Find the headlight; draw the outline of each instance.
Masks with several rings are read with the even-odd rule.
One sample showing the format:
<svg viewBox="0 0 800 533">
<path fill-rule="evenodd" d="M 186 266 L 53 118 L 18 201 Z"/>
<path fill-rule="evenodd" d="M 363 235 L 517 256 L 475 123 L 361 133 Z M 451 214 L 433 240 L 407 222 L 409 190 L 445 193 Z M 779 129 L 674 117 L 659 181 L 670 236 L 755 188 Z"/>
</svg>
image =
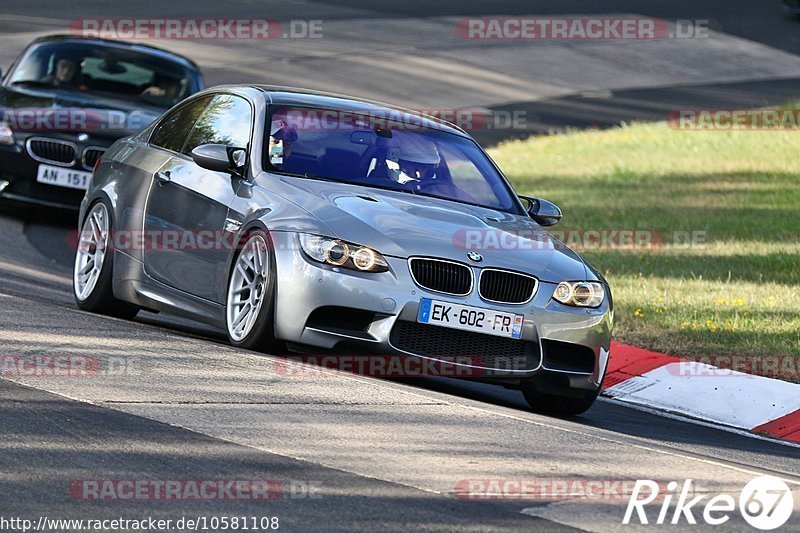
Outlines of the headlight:
<svg viewBox="0 0 800 533">
<path fill-rule="evenodd" d="M 350 269 L 367 272 L 383 272 L 388 271 L 388 263 L 382 255 L 373 249 L 359 245 L 332 238 L 308 234 L 299 234 L 299 242 L 304 253 L 313 260 L 333 266 L 339 266 Z"/>
<path fill-rule="evenodd" d="M 581 281 L 577 282 L 564 281 L 558 284 L 553 294 L 553 298 L 562 304 L 580 307 L 597 308 L 603 303 L 605 296 L 605 290 L 602 283 L 596 282 Z"/>
<path fill-rule="evenodd" d="M 12 129 L 8 124 L 4 122 L 0 122 L 0 145 L 14 145 L 15 141 Z"/>
</svg>

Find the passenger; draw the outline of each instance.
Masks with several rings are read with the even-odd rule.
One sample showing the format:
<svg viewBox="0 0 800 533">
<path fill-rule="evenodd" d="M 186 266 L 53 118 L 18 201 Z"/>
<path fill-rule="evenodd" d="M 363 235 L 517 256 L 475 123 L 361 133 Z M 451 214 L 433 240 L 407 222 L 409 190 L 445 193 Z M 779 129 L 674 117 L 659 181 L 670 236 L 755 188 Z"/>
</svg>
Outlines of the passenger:
<svg viewBox="0 0 800 533">
<path fill-rule="evenodd" d="M 140 96 L 151 96 L 165 99 L 166 100 L 176 100 L 179 96 L 182 89 L 182 85 L 180 80 L 168 76 L 160 75 L 154 75 L 153 84 L 145 89 L 140 94 Z"/>
<path fill-rule="evenodd" d="M 293 145 L 298 140 L 298 135 L 296 130 L 290 127 L 282 120 L 272 120 L 271 127 L 268 151 L 270 160 L 270 164 L 283 167 L 290 156 L 292 151 Z"/>
</svg>

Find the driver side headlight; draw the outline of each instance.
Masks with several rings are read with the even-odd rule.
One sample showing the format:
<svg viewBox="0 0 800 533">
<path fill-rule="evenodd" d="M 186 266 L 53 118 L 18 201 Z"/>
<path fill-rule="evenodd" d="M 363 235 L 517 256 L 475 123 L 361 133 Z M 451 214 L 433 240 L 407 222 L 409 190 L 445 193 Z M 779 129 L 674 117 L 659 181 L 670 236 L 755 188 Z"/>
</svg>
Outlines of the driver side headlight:
<svg viewBox="0 0 800 533">
<path fill-rule="evenodd" d="M 10 126 L 5 122 L 0 121 L 0 145 L 13 145 L 15 142 L 13 132 Z"/>
<path fill-rule="evenodd" d="M 553 298 L 562 304 L 579 307 L 595 308 L 600 306 L 603 302 L 605 298 L 605 290 L 603 284 L 598 282 L 580 281 L 576 282 L 566 281 L 562 281 L 556 288 L 553 294 Z"/>
<path fill-rule="evenodd" d="M 341 267 L 364 272 L 383 272 L 388 271 L 388 263 L 380 253 L 370 248 L 333 238 L 301 233 L 299 237 L 301 248 L 308 257 L 316 261 L 333 266 Z"/>
</svg>

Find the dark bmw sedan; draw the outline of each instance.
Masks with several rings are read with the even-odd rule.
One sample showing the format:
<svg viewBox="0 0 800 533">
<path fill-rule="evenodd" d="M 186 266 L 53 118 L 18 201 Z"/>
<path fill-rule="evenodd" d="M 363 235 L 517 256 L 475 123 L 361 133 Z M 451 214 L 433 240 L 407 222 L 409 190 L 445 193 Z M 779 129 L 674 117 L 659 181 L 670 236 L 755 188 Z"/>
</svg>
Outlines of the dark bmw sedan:
<svg viewBox="0 0 800 533">
<path fill-rule="evenodd" d="M 88 184 L 92 170 L 100 157 L 115 140 L 140 132 L 166 110 L 204 87 L 199 68 L 189 59 L 155 47 L 96 38 L 56 35 L 35 39 L 13 64 L 0 85 L 0 195 L 6 198 L 64 208 L 77 208 Z"/>
</svg>

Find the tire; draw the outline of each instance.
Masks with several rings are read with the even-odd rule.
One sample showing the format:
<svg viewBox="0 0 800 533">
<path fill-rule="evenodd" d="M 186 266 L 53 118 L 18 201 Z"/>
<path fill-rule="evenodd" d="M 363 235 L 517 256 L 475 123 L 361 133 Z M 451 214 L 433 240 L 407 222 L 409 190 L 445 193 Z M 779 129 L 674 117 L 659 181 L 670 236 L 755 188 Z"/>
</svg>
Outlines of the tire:
<svg viewBox="0 0 800 533">
<path fill-rule="evenodd" d="M 539 413 L 545 414 L 565 416 L 572 416 L 581 414 L 587 411 L 595 402 L 599 394 L 599 390 L 592 392 L 588 392 L 580 396 L 562 396 L 551 394 L 544 394 L 537 392 L 535 388 L 531 386 L 526 386 L 521 390 L 526 401 L 532 410 Z"/>
<path fill-rule="evenodd" d="M 260 230 L 252 230 L 240 242 L 244 243 L 234 259 L 229 277 L 226 299 L 226 328 L 230 343 L 234 346 L 256 351 L 271 353 L 284 353 L 285 345 L 275 339 L 274 328 L 274 296 L 276 291 L 275 260 L 268 234 Z"/>
<path fill-rule="evenodd" d="M 139 308 L 131 304 L 116 299 L 113 294 L 113 246 L 109 246 L 109 238 L 113 227 L 109 209 L 103 201 L 98 201 L 91 206 L 81 227 L 73 272 L 73 293 L 77 305 L 81 310 L 127 319 L 133 318 L 138 312 Z"/>
</svg>

